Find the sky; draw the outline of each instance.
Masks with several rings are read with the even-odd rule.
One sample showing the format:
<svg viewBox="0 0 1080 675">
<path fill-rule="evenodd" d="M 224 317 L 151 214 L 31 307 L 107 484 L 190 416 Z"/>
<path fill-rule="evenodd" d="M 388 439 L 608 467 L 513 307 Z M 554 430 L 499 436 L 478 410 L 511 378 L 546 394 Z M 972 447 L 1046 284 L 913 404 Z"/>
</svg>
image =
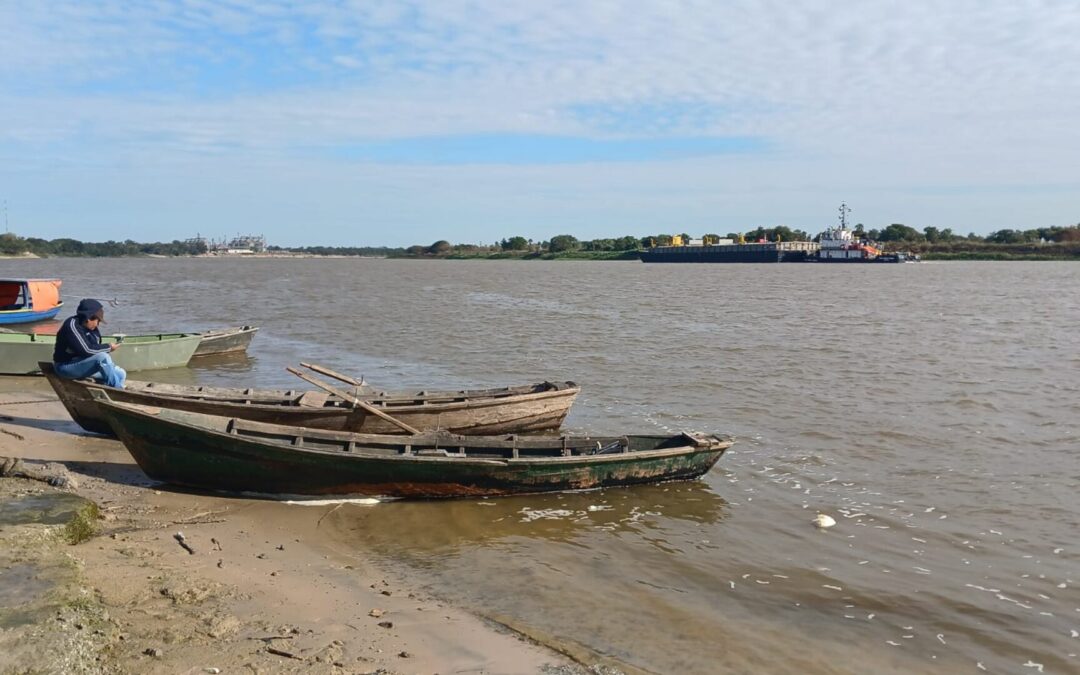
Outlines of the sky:
<svg viewBox="0 0 1080 675">
<path fill-rule="evenodd" d="M 0 0 L 0 204 L 8 230 L 27 237 L 150 241 L 260 234 L 276 245 L 404 246 L 434 242 L 489 243 L 515 236 L 541 241 L 562 233 L 586 239 L 685 232 L 695 236 L 785 225 L 815 233 L 835 222 L 840 202 L 849 204 L 852 221 L 879 228 L 892 223 L 978 233 L 1080 223 L 1080 4 L 1074 0 L 929 0 L 841 2 L 812 0 L 534 1 L 272 0 Z"/>
</svg>

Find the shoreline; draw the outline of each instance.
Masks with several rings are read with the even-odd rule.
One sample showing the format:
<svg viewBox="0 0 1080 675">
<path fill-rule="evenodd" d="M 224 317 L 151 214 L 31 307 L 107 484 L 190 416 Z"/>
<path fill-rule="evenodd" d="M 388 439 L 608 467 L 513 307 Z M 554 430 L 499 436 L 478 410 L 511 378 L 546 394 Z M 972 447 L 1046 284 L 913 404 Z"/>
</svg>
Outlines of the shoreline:
<svg viewBox="0 0 1080 675">
<path fill-rule="evenodd" d="M 629 262 L 641 261 L 638 255 L 546 255 L 519 256 L 502 254 L 480 255 L 466 255 L 454 254 L 443 256 L 373 256 L 329 254 L 325 255 L 302 253 L 267 253 L 255 254 L 213 255 L 209 254 L 168 256 L 164 255 L 110 256 L 39 256 L 34 254 L 20 255 L 0 255 L 0 260 L 96 259 L 114 260 L 123 259 L 211 259 L 227 261 L 248 260 L 262 260 L 329 259 L 436 261 L 498 261 L 509 260 L 526 262 L 539 261 Z M 1058 256 L 1035 254 L 1026 255 L 1001 252 L 970 253 L 966 252 L 929 252 L 920 254 L 923 262 L 1080 262 L 1080 256 Z M 726 264 L 699 262 L 698 264 Z"/>
<path fill-rule="evenodd" d="M 44 591 L 42 597 L 70 598 L 33 621 L 0 632 L 0 671 L 33 669 L 43 665 L 37 657 L 29 664 L 14 646 L 43 639 L 34 649 L 67 649 L 74 639 L 81 663 L 62 667 L 69 672 L 237 672 L 245 668 L 260 672 L 391 673 L 473 672 L 574 674 L 591 672 L 553 646 L 544 646 L 501 624 L 459 609 L 406 584 L 359 551 L 344 551 L 318 532 L 322 519 L 338 508 L 386 508 L 332 504 L 313 506 L 188 492 L 151 482 L 137 467 L 119 441 L 82 432 L 43 380 L 5 377 L 0 386 L 0 456 L 62 463 L 78 485 L 72 492 L 98 505 L 97 535 L 78 545 L 52 544 L 27 549 L 2 566 L 36 564 L 34 579 L 43 578 L 41 571 L 69 559 L 75 570 L 66 581 Z M 43 499 L 62 490 L 22 478 L 0 478 L 0 506 L 31 494 Z M 37 524 L 30 539 L 52 541 Z M 10 613 L 0 604 L 0 627 L 11 623 Z M 195 553 L 188 553 L 174 536 L 179 531 Z M 0 600 L 10 590 L 0 575 Z M 7 537 L 20 528 L 0 527 Z"/>
</svg>

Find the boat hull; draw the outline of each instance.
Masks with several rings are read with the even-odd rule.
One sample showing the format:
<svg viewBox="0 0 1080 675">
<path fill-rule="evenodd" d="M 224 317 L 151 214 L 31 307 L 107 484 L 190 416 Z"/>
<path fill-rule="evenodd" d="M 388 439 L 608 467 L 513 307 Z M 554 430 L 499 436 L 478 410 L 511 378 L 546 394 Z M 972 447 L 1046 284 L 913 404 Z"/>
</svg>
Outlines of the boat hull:
<svg viewBox="0 0 1080 675">
<path fill-rule="evenodd" d="M 105 389 L 114 401 L 154 406 L 205 414 L 232 417 L 266 423 L 322 429 L 382 434 L 401 434 L 402 430 L 390 422 L 329 396 L 322 407 L 308 407 L 298 403 L 304 396 L 303 392 L 204 388 L 130 381 L 122 391 L 86 380 L 71 380 L 58 377 L 47 362 L 39 365 L 74 420 L 87 431 L 111 435 L 112 431 L 92 393 Z M 364 400 L 412 427 L 422 430 L 440 429 L 462 434 L 479 435 L 534 432 L 557 429 L 566 417 L 580 389 L 572 381 L 558 384 L 543 384 L 492 390 L 452 392 L 393 392 L 362 396 Z"/>
<path fill-rule="evenodd" d="M 196 334 L 163 334 L 159 335 L 125 336 L 119 349 L 110 354 L 115 363 L 129 372 L 170 368 L 186 365 L 199 344 L 200 336 Z M 56 336 L 19 333 L 0 333 L 0 374 L 13 375 L 32 375 L 41 373 L 39 362 L 52 362 Z M 117 341 L 116 336 L 105 336 L 101 341 L 106 344 Z"/>
<path fill-rule="evenodd" d="M 155 480 L 193 488 L 279 495 L 356 495 L 419 498 L 436 498 L 503 495 L 598 488 L 697 478 L 709 470 L 732 443 L 726 439 L 682 436 L 684 445 L 608 454 L 526 457 L 508 449 L 516 437 L 503 440 L 436 434 L 409 437 L 338 433 L 262 425 L 237 430 L 235 420 L 103 401 L 101 405 L 107 419 L 142 470 Z M 459 443 L 462 450 L 469 450 L 477 442 L 482 452 L 506 451 L 507 457 L 466 458 L 454 456 Z M 656 444 L 660 437 L 622 437 L 629 449 L 635 443 Z M 425 456 L 432 446 L 451 449 L 442 455 Z M 585 447 L 610 440 L 585 438 Z M 548 437 L 547 444 L 553 447 L 562 439 Z"/>
<path fill-rule="evenodd" d="M 260 329 L 252 326 L 244 326 L 216 331 L 208 331 L 201 334 L 202 338 L 193 356 L 198 357 L 213 355 L 246 352 L 255 334 Z"/>
<path fill-rule="evenodd" d="M 53 319 L 60 311 L 62 307 L 58 306 L 53 308 L 41 311 L 25 310 L 8 310 L 0 311 L 0 325 L 5 325 L 29 323 Z"/>
<path fill-rule="evenodd" d="M 804 262 L 817 251 L 817 244 L 810 242 L 768 242 L 760 243 L 675 246 L 664 246 L 645 249 L 639 255 L 642 262 L 649 263 L 761 263 Z"/>
</svg>

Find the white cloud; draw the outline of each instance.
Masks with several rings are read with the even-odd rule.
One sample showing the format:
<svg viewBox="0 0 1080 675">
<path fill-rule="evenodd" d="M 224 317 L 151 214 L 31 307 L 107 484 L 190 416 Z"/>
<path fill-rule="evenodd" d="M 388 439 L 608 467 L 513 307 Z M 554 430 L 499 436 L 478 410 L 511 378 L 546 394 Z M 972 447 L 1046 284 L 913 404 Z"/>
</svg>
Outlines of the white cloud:
<svg viewBox="0 0 1080 675">
<path fill-rule="evenodd" d="M 487 133 L 552 134 L 588 137 L 677 135 L 755 136 L 768 140 L 773 154 L 752 161 L 745 157 L 603 169 L 633 191 L 657 195 L 648 218 L 694 213 L 712 192 L 777 196 L 758 209 L 783 212 L 818 206 L 800 195 L 817 191 L 829 204 L 847 189 L 881 210 L 906 208 L 904 197 L 955 220 L 991 201 L 982 230 L 1002 224 L 1023 191 L 1049 189 L 1054 195 L 1026 216 L 1058 224 L 1078 218 L 1066 208 L 1080 193 L 1074 162 L 1080 151 L 1080 5 L 1072 1 L 918 0 L 904 3 L 742 2 L 400 2 L 294 3 L 266 1 L 125 3 L 117 2 L 8 2 L 0 8 L 0 158 L 9 166 L 111 166 L 120 176 L 132 166 L 176 166 L 213 158 L 221 169 L 250 162 L 286 167 L 305 149 L 334 147 L 364 139 Z M 465 189 L 454 175 L 482 181 L 489 207 L 505 214 L 527 204 L 493 168 L 432 169 L 438 180 Z M 588 175 L 598 203 L 619 203 L 596 184 L 594 168 L 543 167 L 535 170 L 552 190 L 572 191 Z M 341 165 L 308 165 L 305 175 L 324 182 Z M 47 178 L 25 170 L 11 178 L 26 186 Z M 924 190 L 933 186 L 954 189 L 952 197 L 928 197 Z M 685 201 L 670 203 L 649 186 L 671 190 Z M 404 182 L 413 170 L 380 168 Z M 980 201 L 956 195 L 981 188 Z M 597 210 L 580 206 L 594 220 Z"/>
</svg>

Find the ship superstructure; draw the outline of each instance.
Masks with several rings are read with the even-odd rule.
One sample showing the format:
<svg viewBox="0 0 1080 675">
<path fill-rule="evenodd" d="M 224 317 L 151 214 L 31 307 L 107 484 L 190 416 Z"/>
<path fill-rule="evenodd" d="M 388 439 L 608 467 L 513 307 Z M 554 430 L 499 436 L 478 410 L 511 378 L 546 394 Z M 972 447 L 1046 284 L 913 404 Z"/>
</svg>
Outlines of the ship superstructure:
<svg viewBox="0 0 1080 675">
<path fill-rule="evenodd" d="M 846 216 L 850 211 L 845 202 L 840 205 L 839 226 L 825 229 L 819 236 L 820 246 L 817 256 L 819 262 L 865 262 L 874 260 L 882 254 L 882 249 L 868 240 L 857 237 L 853 231 L 848 228 Z"/>
</svg>

